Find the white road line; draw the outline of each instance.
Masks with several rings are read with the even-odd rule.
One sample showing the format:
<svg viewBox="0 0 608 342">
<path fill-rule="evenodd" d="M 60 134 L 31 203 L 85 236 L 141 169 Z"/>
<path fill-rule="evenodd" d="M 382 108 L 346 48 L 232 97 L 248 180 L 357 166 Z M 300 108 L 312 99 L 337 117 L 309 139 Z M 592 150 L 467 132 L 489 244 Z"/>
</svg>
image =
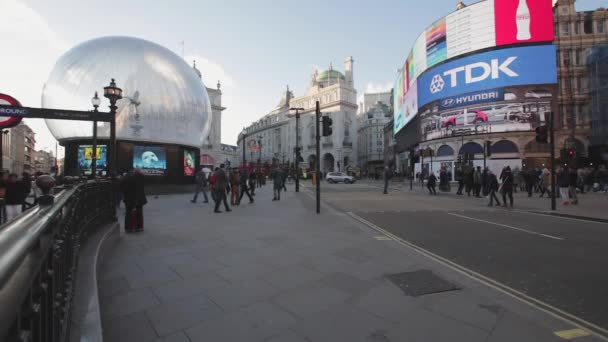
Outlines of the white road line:
<svg viewBox="0 0 608 342">
<path fill-rule="evenodd" d="M 605 225 L 608 223 L 603 222 L 590 220 L 582 219 L 571 217 L 561 216 L 557 215 L 553 215 L 549 213 L 534 212 L 523 210 L 514 210 L 514 212 L 532 215 L 549 217 L 557 219 L 560 219 L 576 221 L 587 223 Z"/>
<path fill-rule="evenodd" d="M 523 232 L 530 234 L 544 237 L 557 240 L 565 240 L 565 238 L 558 237 L 550 235 L 540 233 L 528 230 L 521 228 L 511 226 L 494 222 L 484 220 L 462 215 L 451 213 L 447 213 L 450 215 L 462 218 L 480 222 L 491 224 Z"/>
</svg>

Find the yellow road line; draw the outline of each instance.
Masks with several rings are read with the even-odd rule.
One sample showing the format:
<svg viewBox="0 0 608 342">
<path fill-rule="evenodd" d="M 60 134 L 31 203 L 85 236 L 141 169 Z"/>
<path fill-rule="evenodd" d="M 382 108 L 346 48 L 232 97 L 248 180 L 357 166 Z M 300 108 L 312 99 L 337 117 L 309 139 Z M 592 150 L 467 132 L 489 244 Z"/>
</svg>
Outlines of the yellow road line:
<svg viewBox="0 0 608 342">
<path fill-rule="evenodd" d="M 554 334 L 563 339 L 570 340 L 577 338 L 591 335 L 588 331 L 581 329 L 569 329 L 571 330 L 566 330 L 558 331 L 554 332 Z"/>
<path fill-rule="evenodd" d="M 403 239 L 374 224 L 351 212 L 347 212 L 347 215 L 365 225 L 389 237 L 395 241 L 455 271 L 509 296 L 578 328 L 590 332 L 602 340 L 608 341 L 608 330 L 594 324 L 585 320 L 525 294 L 508 286 L 496 281 L 481 274 L 451 261 Z"/>
</svg>

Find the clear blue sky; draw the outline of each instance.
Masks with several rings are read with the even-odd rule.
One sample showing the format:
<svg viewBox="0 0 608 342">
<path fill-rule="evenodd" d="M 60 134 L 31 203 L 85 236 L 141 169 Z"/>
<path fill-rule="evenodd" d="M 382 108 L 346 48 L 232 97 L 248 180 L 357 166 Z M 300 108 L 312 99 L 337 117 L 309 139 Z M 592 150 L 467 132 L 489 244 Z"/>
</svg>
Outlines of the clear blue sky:
<svg viewBox="0 0 608 342">
<path fill-rule="evenodd" d="M 339 0 L 276 1 L 264 0 L 185 0 L 163 1 L 137 0 L 106 1 L 56 0 L 24 0 L 20 2 L 39 15 L 44 24 L 42 28 L 52 31 L 66 48 L 95 37 L 110 35 L 128 35 L 149 39 L 181 54 L 181 41 L 185 41 L 185 54 L 201 56 L 213 63 L 209 70 L 202 70 L 207 86 L 214 86 L 218 78 L 223 78 L 226 109 L 223 130 L 223 142 L 234 144 L 238 133 L 243 126 L 257 119 L 277 104 L 281 93 L 288 83 L 298 96 L 305 90 L 313 67 L 326 68 L 330 61 L 337 70 L 343 70 L 343 60 L 351 54 L 355 60 L 355 83 L 360 96 L 367 89 L 390 88 L 397 68 L 401 66 L 416 36 L 430 23 L 455 9 L 456 0 L 436 0 L 424 1 L 402 0 L 353 1 Z M 601 0 L 578 0 L 577 5 L 578 10 L 596 8 L 607 3 Z M 39 63 L 53 65 L 56 55 L 30 51 Z M 39 81 L 32 80 L 31 98 L 39 101 L 40 94 Z M 21 0 L 0 0 L 0 4 L 16 3 Z M 6 33 L 7 26 L 0 25 L 0 34 Z M 4 38 L 4 46 L 12 46 Z M 29 51 L 20 51 L 20 58 Z M 34 107 L 40 103 L 26 103 Z M 49 75 L 40 75 L 43 80 Z"/>
</svg>

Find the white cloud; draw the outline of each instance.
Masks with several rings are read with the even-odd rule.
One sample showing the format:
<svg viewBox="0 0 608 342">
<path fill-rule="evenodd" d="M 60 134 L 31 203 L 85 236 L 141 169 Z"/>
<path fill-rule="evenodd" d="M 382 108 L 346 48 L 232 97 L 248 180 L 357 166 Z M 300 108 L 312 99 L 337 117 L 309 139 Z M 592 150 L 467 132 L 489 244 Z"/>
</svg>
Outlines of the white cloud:
<svg viewBox="0 0 608 342">
<path fill-rule="evenodd" d="M 230 88 L 235 86 L 235 82 L 233 78 L 226 72 L 223 66 L 215 62 L 211 61 L 199 54 L 188 54 L 185 58 L 188 64 L 192 65 L 193 61 L 196 61 L 196 67 L 200 70 L 202 74 L 202 78 L 206 86 L 210 88 L 215 88 L 218 81 L 220 81 L 222 87 Z"/>
<path fill-rule="evenodd" d="M 2 82 L 0 92 L 8 94 L 16 98 L 25 106 L 40 107 L 41 103 L 41 94 L 43 85 L 52 70 L 54 63 L 69 45 L 51 29 L 44 18 L 34 10 L 19 0 L 0 0 L 0 13 L 2 13 L 2 20 L 0 20 L 0 34 L 3 38 L 2 44 L 3 48 L 0 66 L 0 78 Z M 32 119 L 25 121 L 36 133 L 37 149 L 50 149 L 54 150 L 55 140 L 42 120 Z"/>
</svg>

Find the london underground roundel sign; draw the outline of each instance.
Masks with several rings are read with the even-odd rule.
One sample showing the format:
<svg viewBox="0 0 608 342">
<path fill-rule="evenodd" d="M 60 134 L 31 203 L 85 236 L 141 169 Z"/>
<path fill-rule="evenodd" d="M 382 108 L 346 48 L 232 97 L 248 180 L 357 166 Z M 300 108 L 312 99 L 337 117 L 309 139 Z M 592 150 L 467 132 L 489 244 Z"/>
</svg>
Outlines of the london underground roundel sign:
<svg viewBox="0 0 608 342">
<path fill-rule="evenodd" d="M 6 117 L 0 116 L 0 129 L 8 128 L 13 127 L 17 125 L 22 121 L 22 117 Z M 14 98 L 8 95 L 0 93 L 0 105 L 21 106 L 20 102 Z"/>
</svg>

